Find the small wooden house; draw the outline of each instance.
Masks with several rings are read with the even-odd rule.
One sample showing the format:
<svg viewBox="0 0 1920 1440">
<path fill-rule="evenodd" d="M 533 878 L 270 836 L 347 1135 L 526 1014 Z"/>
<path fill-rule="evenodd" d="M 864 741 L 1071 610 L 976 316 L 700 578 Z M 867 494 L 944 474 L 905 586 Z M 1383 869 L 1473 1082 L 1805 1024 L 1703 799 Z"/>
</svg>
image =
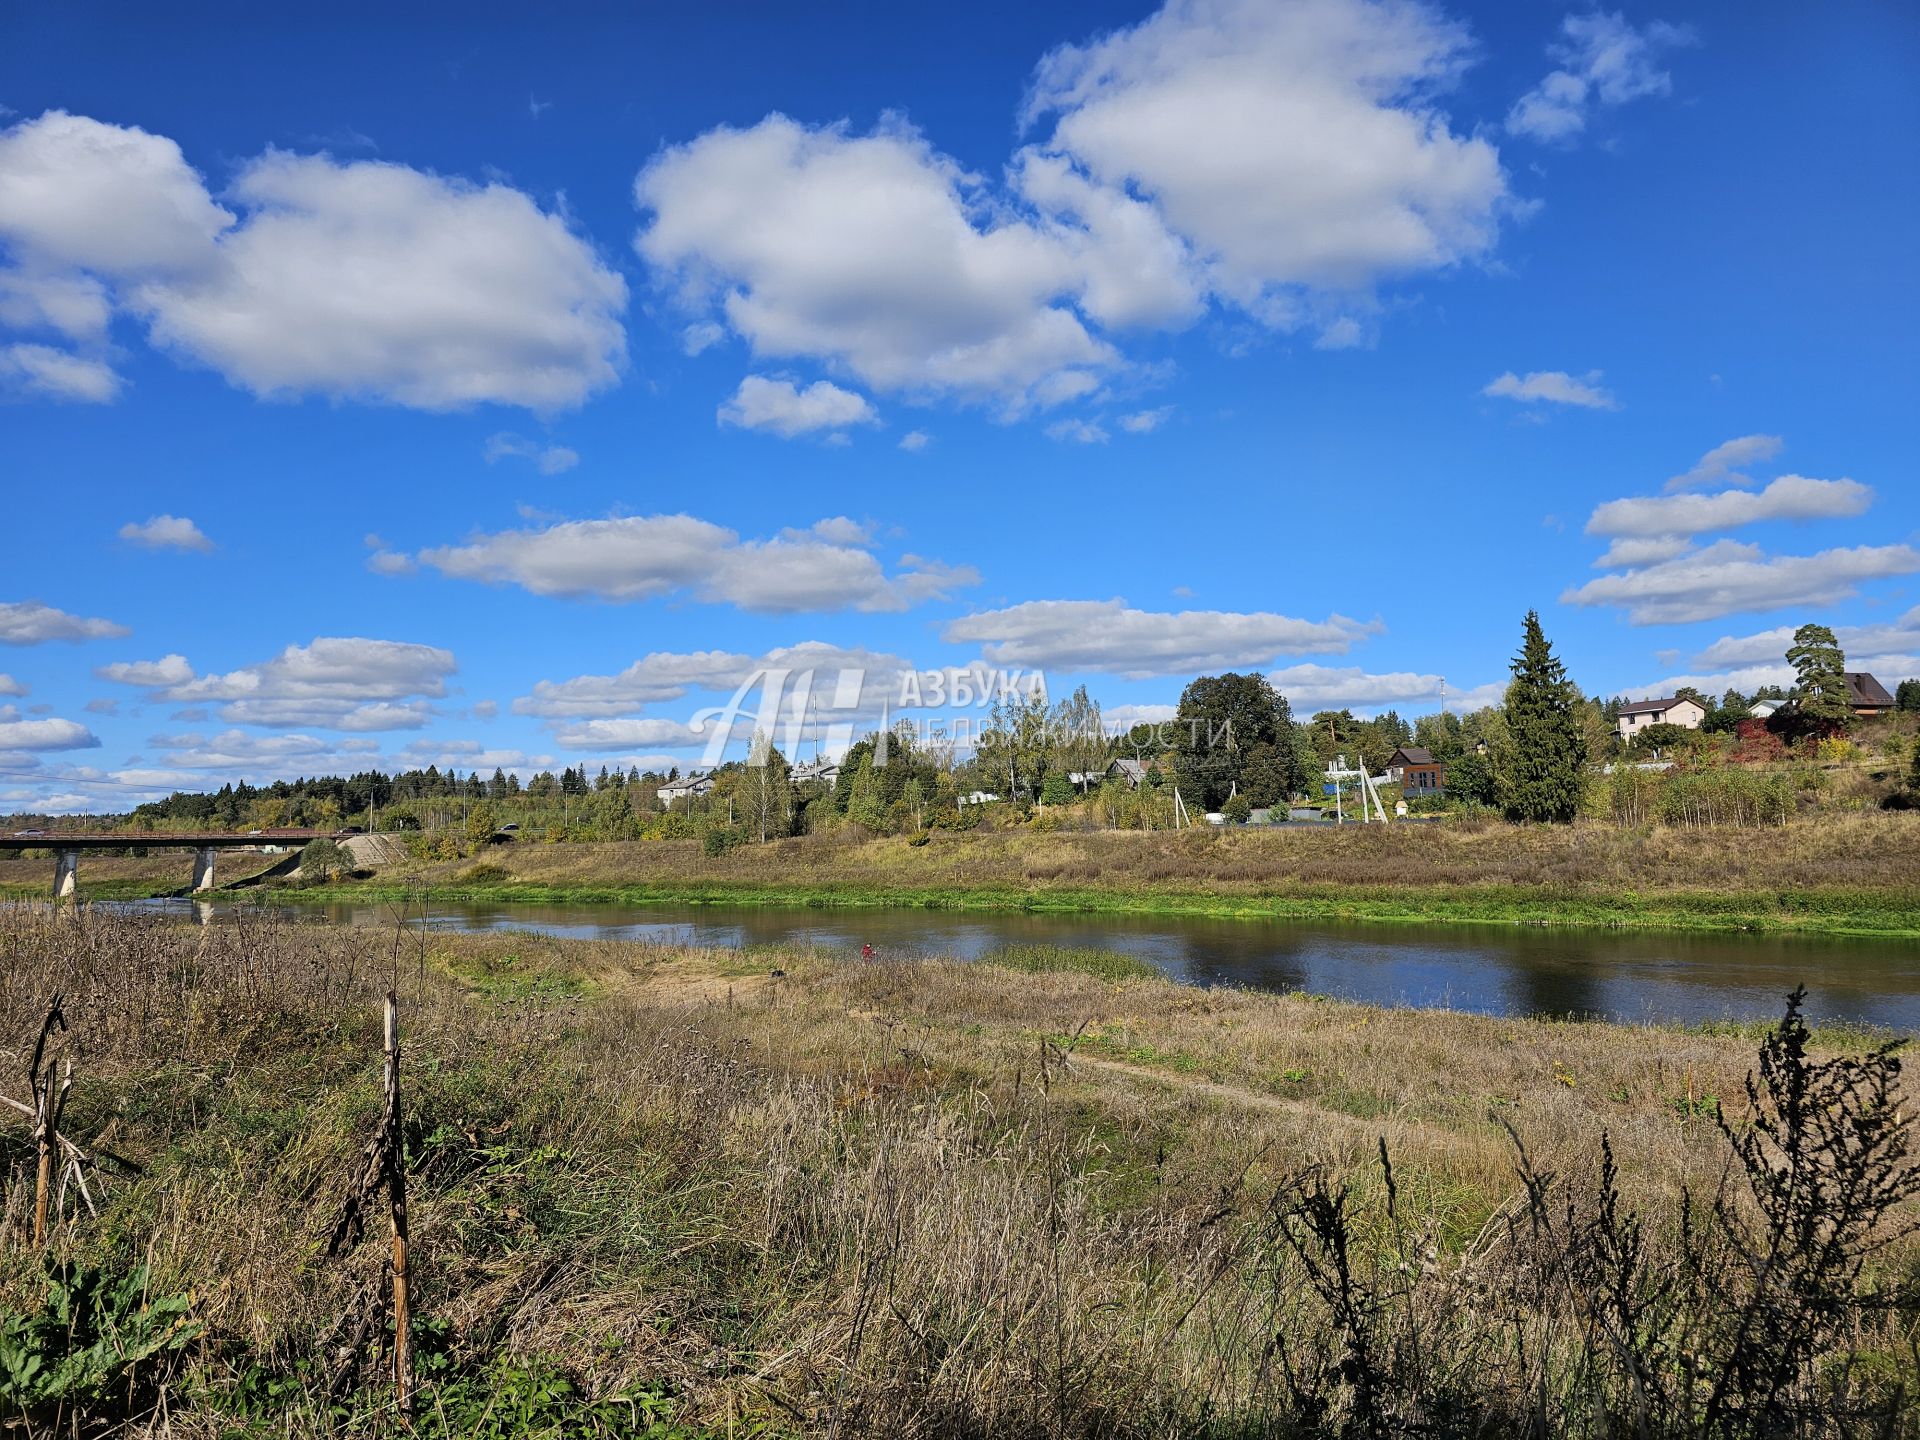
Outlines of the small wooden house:
<svg viewBox="0 0 1920 1440">
<path fill-rule="evenodd" d="M 1396 749 L 1387 761 L 1386 771 L 1388 779 L 1400 784 L 1405 798 L 1444 795 L 1446 770 L 1445 763 L 1439 761 L 1424 747 L 1405 746 Z"/>
</svg>

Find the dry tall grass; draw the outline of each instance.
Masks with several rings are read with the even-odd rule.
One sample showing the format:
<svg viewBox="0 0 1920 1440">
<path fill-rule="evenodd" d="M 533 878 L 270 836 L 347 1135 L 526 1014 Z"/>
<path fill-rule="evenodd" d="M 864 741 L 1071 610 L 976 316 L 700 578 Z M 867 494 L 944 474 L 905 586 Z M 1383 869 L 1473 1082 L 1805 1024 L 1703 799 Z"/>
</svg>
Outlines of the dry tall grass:
<svg viewBox="0 0 1920 1440">
<path fill-rule="evenodd" d="M 1617 1208 L 1645 1216 L 1646 1288 L 1682 1263 L 1680 1187 L 1712 1195 L 1729 1156 L 1712 1106 L 1741 1123 L 1751 1039 L 1643 1028 L 1491 1020 L 946 962 L 857 964 L 804 953 L 715 953 L 519 936 L 441 937 L 393 950 L 365 933 L 255 921 L 203 930 L 82 911 L 0 909 L 0 1036 L 28 1046 L 51 988 L 66 991 L 78 1076 L 71 1131 L 103 1156 L 104 1215 L 67 1218 L 61 1250 L 112 1266 L 148 1261 L 154 1291 L 190 1295 L 202 1335 L 127 1419 L 96 1401 L 97 1424 L 178 1435 L 361 1434 L 381 1426 L 368 1318 L 379 1306 L 379 1245 L 333 1265 L 320 1247 L 378 1105 L 377 999 L 397 973 L 404 999 L 414 1256 L 434 1433 L 945 1436 L 1917 1434 L 1899 1389 L 1915 1379 L 1910 1246 L 1875 1256 L 1861 1284 L 1899 1303 L 1849 1306 L 1795 1370 L 1791 1428 L 1701 1430 L 1679 1409 L 1633 1428 L 1622 1359 L 1554 1269 L 1577 1250 L 1548 1245 L 1532 1225 L 1507 1120 L 1570 1221 L 1591 1227 L 1602 1131 L 1620 1165 Z M 38 1265 L 14 1244 L 0 1262 L 0 1308 L 36 1304 Z M 23 1132 L 0 1124 L 0 1173 L 23 1156 Z M 1709 1313 L 1718 1302 L 1695 1286 L 1674 1313 Z"/>
<path fill-rule="evenodd" d="M 1654 826 L 1630 831 L 1602 825 L 1521 827 L 1492 822 L 1390 827 L 1352 825 L 1321 830 L 1041 833 L 1021 830 L 934 834 L 930 845 L 910 848 L 903 840 L 803 837 L 706 856 L 695 841 L 547 845 L 527 842 L 490 851 L 487 859 L 520 881 L 556 886 L 675 885 L 1023 890 L 1108 889 L 1148 894 L 1157 889 L 1253 894 L 1306 885 L 1433 889 L 1522 886 L 1591 893 L 1890 887 L 1920 897 L 1920 814 L 1827 816 L 1765 834 L 1718 837 L 1693 829 Z M 449 864 L 430 873 L 454 881 L 463 867 Z"/>
</svg>

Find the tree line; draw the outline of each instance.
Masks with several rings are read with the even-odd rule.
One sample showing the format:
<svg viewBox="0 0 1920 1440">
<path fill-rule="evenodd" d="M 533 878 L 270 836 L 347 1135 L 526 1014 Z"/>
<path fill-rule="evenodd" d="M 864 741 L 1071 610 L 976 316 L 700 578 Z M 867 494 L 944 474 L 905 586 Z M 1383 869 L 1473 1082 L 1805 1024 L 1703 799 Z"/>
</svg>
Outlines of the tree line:
<svg viewBox="0 0 1920 1440">
<path fill-rule="evenodd" d="M 746 758 L 718 766 L 699 795 L 668 806 L 659 793 L 681 772 L 583 765 L 521 777 L 500 767 L 489 777 L 437 767 L 225 785 L 213 793 L 182 791 L 138 807 L 123 822 L 128 830 L 342 827 L 412 832 L 429 854 L 471 853 L 506 830 L 559 841 L 703 837 L 710 847 L 765 841 L 850 825 L 881 835 L 975 826 L 994 805 L 1031 819 L 1078 804 L 1097 822 L 1131 829 L 1174 825 L 1180 805 L 1191 815 L 1220 812 L 1232 821 L 1318 799 L 1327 769 L 1342 758 L 1378 776 L 1398 747 L 1422 747 L 1446 768 L 1446 800 L 1412 797 L 1410 804 L 1482 807 L 1521 822 L 1564 822 L 1578 814 L 1593 767 L 1699 745 L 1701 734 L 1773 735 L 1785 743 L 1843 735 L 1854 720 L 1841 649 L 1828 627 L 1802 625 L 1785 657 L 1795 666 L 1795 685 L 1713 697 L 1683 687 L 1707 716 L 1699 733 L 1671 725 L 1648 726 L 1623 743 L 1616 723 L 1625 699 L 1585 696 L 1554 652 L 1535 611 L 1527 613 L 1503 703 L 1463 713 L 1444 710 L 1407 720 L 1393 709 L 1367 719 L 1340 708 L 1297 719 L 1288 698 L 1260 673 L 1199 676 L 1184 688 L 1171 720 L 1115 732 L 1084 685 L 1056 704 L 1039 692 L 996 696 L 968 755 L 906 723 L 852 744 L 831 779 L 802 768 L 757 734 Z M 1920 680 L 1898 684 L 1899 707 L 1920 710 Z M 1764 723 L 1754 718 L 1752 704 L 1768 697 L 1783 703 Z M 1614 808 L 1636 813 L 1641 802 L 1630 795 Z"/>
</svg>

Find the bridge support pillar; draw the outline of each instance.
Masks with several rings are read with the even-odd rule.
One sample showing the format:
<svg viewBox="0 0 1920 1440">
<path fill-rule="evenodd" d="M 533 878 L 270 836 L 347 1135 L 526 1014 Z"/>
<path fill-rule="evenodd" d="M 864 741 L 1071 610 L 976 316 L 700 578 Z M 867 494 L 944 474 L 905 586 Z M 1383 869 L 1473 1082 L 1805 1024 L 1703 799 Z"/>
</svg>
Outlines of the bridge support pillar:
<svg viewBox="0 0 1920 1440">
<path fill-rule="evenodd" d="M 214 888 L 215 850 L 211 848 L 200 848 L 195 853 L 192 888 L 194 892 L 210 891 Z"/>
<path fill-rule="evenodd" d="M 56 900 L 73 898 L 77 891 L 77 868 L 78 852 L 74 850 L 57 851 L 56 871 L 53 887 L 53 895 Z"/>
</svg>

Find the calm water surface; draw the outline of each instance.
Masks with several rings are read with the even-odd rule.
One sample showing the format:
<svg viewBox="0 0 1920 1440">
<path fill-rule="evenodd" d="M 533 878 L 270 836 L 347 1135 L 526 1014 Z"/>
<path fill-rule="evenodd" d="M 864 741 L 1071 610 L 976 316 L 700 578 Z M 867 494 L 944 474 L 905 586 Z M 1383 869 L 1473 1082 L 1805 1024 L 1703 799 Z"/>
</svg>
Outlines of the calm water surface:
<svg viewBox="0 0 1920 1440">
<path fill-rule="evenodd" d="M 855 956 L 868 943 L 884 955 L 980 957 L 1006 945 L 1039 943 L 1109 949 L 1143 959 L 1179 982 L 1322 994 L 1383 1005 L 1457 1009 L 1500 1015 L 1542 1014 L 1626 1020 L 1775 1019 L 1787 991 L 1804 982 L 1815 1019 L 1860 1021 L 1920 1035 L 1920 946 L 1903 941 L 1556 931 L 1498 926 L 1412 926 L 1115 916 L 1068 916 L 877 910 L 436 903 L 423 922 L 431 928 L 471 932 L 522 930 L 563 937 L 675 943 L 707 947 L 804 946 Z M 384 905 L 299 903 L 280 907 L 287 915 L 357 926 L 392 926 L 394 913 Z M 144 901 L 218 922 L 232 902 Z"/>
</svg>

